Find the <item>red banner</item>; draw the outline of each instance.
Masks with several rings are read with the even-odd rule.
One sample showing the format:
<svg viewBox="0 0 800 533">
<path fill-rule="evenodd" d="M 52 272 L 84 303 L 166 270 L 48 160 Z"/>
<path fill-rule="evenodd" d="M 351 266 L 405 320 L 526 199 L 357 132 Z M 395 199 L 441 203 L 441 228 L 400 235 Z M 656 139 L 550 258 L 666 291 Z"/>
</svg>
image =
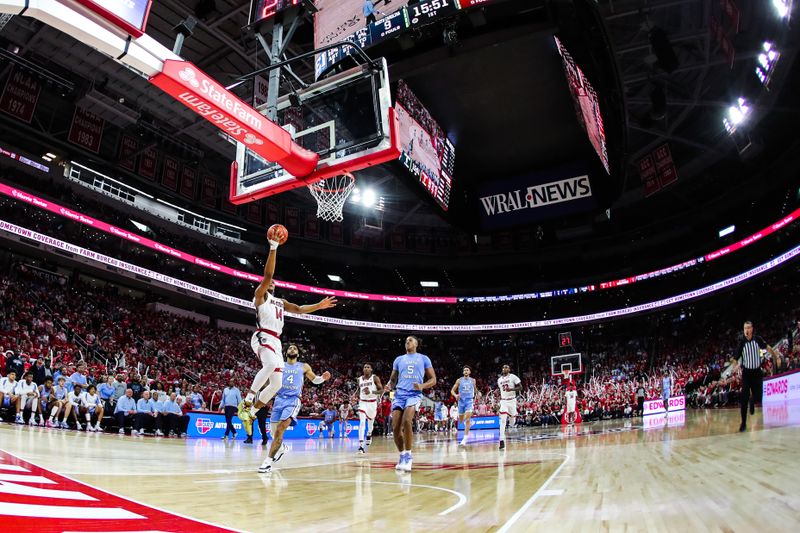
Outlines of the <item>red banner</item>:
<svg viewBox="0 0 800 533">
<path fill-rule="evenodd" d="M 260 224 L 262 223 L 262 219 L 261 204 L 254 202 L 248 203 L 246 214 L 246 218 L 248 221 Z"/>
<path fill-rule="evenodd" d="M 300 212 L 298 208 L 294 207 L 285 207 L 285 219 L 284 223 L 286 227 L 290 234 L 300 234 Z"/>
<path fill-rule="evenodd" d="M 183 60 L 167 60 L 164 64 L 163 71 L 149 79 L 152 83 L 232 137 L 269 161 L 277 162 L 294 176 L 307 176 L 316 168 L 319 156 L 295 143 L 288 132 L 259 113 L 238 98 L 193 64 Z"/>
<path fill-rule="evenodd" d="M 305 237 L 315 239 L 319 239 L 319 221 L 315 215 L 311 214 L 306 215 L 305 231 Z"/>
<path fill-rule="evenodd" d="M 228 213 L 233 214 L 237 214 L 237 206 L 233 204 L 226 198 L 222 198 L 222 211 Z"/>
<path fill-rule="evenodd" d="M 121 137 L 118 155 L 119 165 L 124 168 L 131 171 L 135 171 L 135 158 L 134 154 L 139 151 L 139 143 L 137 139 L 123 134 Z"/>
<path fill-rule="evenodd" d="M 655 149 L 653 156 L 655 160 L 655 164 L 660 184 L 662 188 L 677 181 L 677 170 L 672 158 L 670 149 L 668 144 L 664 144 Z"/>
<path fill-rule="evenodd" d="M 279 222 L 279 209 L 278 205 L 272 202 L 265 202 L 266 208 L 266 221 L 268 225 L 271 225 Z"/>
<path fill-rule="evenodd" d="M 640 159 L 638 163 L 640 178 L 644 186 L 645 197 L 648 197 L 660 190 L 661 186 L 658 180 L 654 159 L 652 155 L 648 154 L 648 155 Z"/>
<path fill-rule="evenodd" d="M 329 240 L 336 243 L 343 243 L 343 233 L 342 224 L 339 222 L 331 222 L 329 226 Z"/>
<path fill-rule="evenodd" d="M 14 68 L 6 81 L 2 96 L 0 99 L 0 110 L 25 122 L 30 123 L 32 119 L 38 100 L 41 90 L 41 85 L 37 79 L 31 76 L 26 72 L 20 69 Z"/>
<path fill-rule="evenodd" d="M 150 147 L 141 154 L 139 160 L 139 167 L 138 174 L 153 181 L 155 180 L 156 176 L 158 157 L 158 152 L 155 147 Z"/>
<path fill-rule="evenodd" d="M 177 191 L 178 186 L 179 172 L 180 168 L 179 161 L 171 157 L 165 157 L 162 172 L 161 183 L 170 190 Z"/>
<path fill-rule="evenodd" d="M 202 179 L 202 184 L 201 201 L 205 206 L 214 207 L 216 204 L 216 194 L 217 196 L 216 188 L 217 186 L 215 181 L 212 176 L 204 175 Z"/>
<path fill-rule="evenodd" d="M 194 168 L 184 165 L 182 169 L 181 180 L 180 194 L 189 198 L 194 199 L 195 195 L 195 185 L 197 181 L 197 172 Z"/>
<path fill-rule="evenodd" d="M 402 251 L 406 249 L 406 244 L 405 235 L 402 233 L 392 233 L 390 237 L 390 246 L 391 250 Z"/>
<path fill-rule="evenodd" d="M 95 153 L 99 153 L 102 136 L 104 128 L 104 119 L 95 114 L 84 109 L 76 106 L 74 112 L 73 118 L 68 137 L 69 142 L 87 149 Z"/>
</svg>

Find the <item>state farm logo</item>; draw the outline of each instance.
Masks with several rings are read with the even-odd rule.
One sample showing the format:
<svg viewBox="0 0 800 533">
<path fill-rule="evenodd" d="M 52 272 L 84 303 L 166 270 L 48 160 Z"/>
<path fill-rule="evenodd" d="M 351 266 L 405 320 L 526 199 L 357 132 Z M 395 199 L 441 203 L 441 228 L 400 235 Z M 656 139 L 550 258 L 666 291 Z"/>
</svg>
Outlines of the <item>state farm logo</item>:
<svg viewBox="0 0 800 533">
<path fill-rule="evenodd" d="M 196 74 L 194 70 L 188 67 L 186 67 L 179 73 L 179 77 L 184 81 L 185 81 L 193 87 L 198 88 L 200 84 L 196 78 Z"/>
<path fill-rule="evenodd" d="M 789 387 L 788 383 L 788 379 L 782 379 L 766 383 L 765 388 L 766 396 L 779 395 L 784 395 L 788 393 Z"/>
<path fill-rule="evenodd" d="M 197 418 L 195 425 L 197 430 L 200 435 L 204 435 L 214 428 L 214 424 L 211 419 L 205 418 Z"/>
<path fill-rule="evenodd" d="M 244 138 L 244 143 L 249 145 L 253 144 L 257 145 L 261 145 L 264 144 L 262 139 L 261 139 L 257 137 L 251 133 L 247 133 Z"/>
<path fill-rule="evenodd" d="M 313 436 L 315 433 L 317 429 L 317 425 L 314 423 L 307 423 L 306 425 L 306 429 L 309 436 Z"/>
</svg>

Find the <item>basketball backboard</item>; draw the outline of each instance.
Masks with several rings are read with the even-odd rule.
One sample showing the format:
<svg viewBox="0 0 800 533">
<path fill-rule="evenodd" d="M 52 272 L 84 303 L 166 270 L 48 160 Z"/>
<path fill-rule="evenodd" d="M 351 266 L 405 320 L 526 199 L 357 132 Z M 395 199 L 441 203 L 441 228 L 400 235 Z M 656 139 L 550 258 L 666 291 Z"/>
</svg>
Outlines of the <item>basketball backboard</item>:
<svg viewBox="0 0 800 533">
<path fill-rule="evenodd" d="M 579 353 L 563 354 L 550 357 L 551 367 L 551 376 L 564 376 L 565 372 L 569 375 L 583 373 L 581 354 Z"/>
<path fill-rule="evenodd" d="M 400 152 L 398 126 L 391 100 L 387 63 L 381 58 L 340 73 L 278 99 L 276 122 L 289 132 L 297 144 L 320 155 L 317 169 L 308 176 L 295 177 L 276 163 L 268 162 L 241 143 L 237 142 L 236 160 L 231 167 L 230 201 L 237 205 L 311 184 L 325 178 L 359 170 L 399 158 Z M 266 105 L 256 108 L 266 116 Z"/>
</svg>

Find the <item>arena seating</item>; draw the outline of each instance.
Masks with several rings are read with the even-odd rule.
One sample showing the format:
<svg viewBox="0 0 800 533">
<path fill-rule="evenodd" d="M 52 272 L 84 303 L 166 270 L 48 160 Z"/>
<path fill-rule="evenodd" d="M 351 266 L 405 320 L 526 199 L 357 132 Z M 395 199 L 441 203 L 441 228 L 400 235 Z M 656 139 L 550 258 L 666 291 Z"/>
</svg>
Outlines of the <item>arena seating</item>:
<svg viewBox="0 0 800 533">
<path fill-rule="evenodd" d="M 231 380 L 245 391 L 257 367 L 249 346 L 249 333 L 222 329 L 184 317 L 152 310 L 143 301 L 130 298 L 123 289 L 112 285 L 94 286 L 49 273 L 18 261 L 7 264 L 0 279 L 0 349 L 6 359 L 0 371 L 3 375 L 16 363 L 27 369 L 41 357 L 52 374 L 73 374 L 76 363 L 86 361 L 90 382 L 103 383 L 108 375 L 120 375 L 128 383 L 140 383 L 136 395 L 144 388 L 180 389 L 183 395 L 198 391 L 206 405 L 215 409 L 219 391 Z M 583 334 L 586 374 L 577 378 L 584 421 L 635 415 L 635 393 L 640 384 L 645 387 L 648 398 L 660 397 L 660 378 L 665 372 L 673 377 L 673 394 L 687 393 L 691 406 L 702 408 L 723 407 L 736 401 L 738 378 L 720 378 L 741 322 L 735 307 L 708 301 L 703 308 L 663 314 L 598 326 L 602 332 L 587 327 Z M 557 378 L 550 378 L 547 353 L 555 353 L 541 347 L 551 332 L 513 335 L 449 336 L 423 338 L 422 352 L 431 354 L 440 381 L 430 397 L 450 404 L 449 390 L 464 364 L 471 364 L 481 394 L 476 413 L 491 413 L 498 402 L 495 380 L 500 367 L 508 361 L 523 380 L 519 424 L 554 425 L 562 408 L 563 388 Z M 365 361 L 373 362 L 376 374 L 388 380 L 392 359 L 402 351 L 402 336 L 344 332 L 287 325 L 283 340 L 300 346 L 301 358 L 319 372 L 327 370 L 334 374 L 330 384 L 305 387 L 302 414 L 315 415 L 331 405 L 338 405 L 356 394 L 354 379 Z M 788 355 L 779 371 L 800 368 L 800 343 L 794 342 L 790 350 L 787 338 L 800 339 L 800 324 L 785 325 L 798 315 L 798 287 L 794 270 L 764 280 L 750 290 L 771 293 L 770 303 L 753 312 L 759 333 Z M 651 332 L 641 327 L 646 322 L 658 324 Z M 428 409 L 419 416 L 432 420 L 432 413 Z M 193 407 L 188 400 L 183 409 Z"/>
</svg>

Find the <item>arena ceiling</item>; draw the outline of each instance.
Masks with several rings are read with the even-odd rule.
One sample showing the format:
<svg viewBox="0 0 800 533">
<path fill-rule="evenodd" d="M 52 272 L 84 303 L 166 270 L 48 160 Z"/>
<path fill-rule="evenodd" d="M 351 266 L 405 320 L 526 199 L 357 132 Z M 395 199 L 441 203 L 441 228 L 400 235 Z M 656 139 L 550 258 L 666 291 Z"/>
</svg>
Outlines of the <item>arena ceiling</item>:
<svg viewBox="0 0 800 533">
<path fill-rule="evenodd" d="M 620 194 L 611 209 L 635 205 L 644 197 L 635 161 L 667 141 L 678 165 L 679 186 L 654 203 L 667 208 L 686 186 L 714 165 L 735 165 L 740 157 L 720 125 L 721 115 L 734 97 L 753 61 L 758 37 L 769 22 L 764 10 L 770 6 L 741 5 L 743 30 L 737 38 L 737 49 L 754 51 L 737 53 L 732 69 L 708 29 L 714 6 L 701 0 L 603 1 L 598 6 L 620 74 L 624 95 L 624 120 L 627 142 L 624 172 L 614 177 Z M 547 46 L 541 24 L 524 23 L 505 28 L 492 26 L 466 37 L 459 48 L 437 45 L 392 53 L 392 76 L 406 78 L 457 142 L 457 177 L 468 189 L 484 181 L 525 171 L 530 164 L 542 168 L 587 144 L 572 111 L 560 64 L 542 52 Z M 135 124 L 131 117 L 144 114 L 158 122 L 174 137 L 230 160 L 234 149 L 212 127 L 137 75 L 67 36 L 30 18 L 14 17 L 0 31 L 0 39 L 19 48 L 17 52 L 69 78 L 70 72 L 101 87 L 103 92 L 125 100 L 113 105 L 96 98 L 81 103 L 122 128 Z M 265 65 L 267 57 L 254 37 L 246 32 L 249 0 L 220 0 L 197 2 L 189 0 L 160 0 L 153 3 L 147 33 L 166 46 L 173 46 L 176 23 L 206 7 L 193 35 L 186 40 L 182 54 L 224 84 Z M 392 183 L 391 172 L 376 171 L 371 178 L 387 186 L 394 198 L 387 217 L 396 224 L 408 221 L 410 211 L 432 226 L 447 227 L 448 223 L 413 184 Z M 654 26 L 665 30 L 677 56 L 678 68 L 668 73 L 657 66 L 648 33 Z M 310 23 L 299 28 L 286 54 L 291 57 L 313 49 L 313 34 Z M 758 114 L 768 116 L 778 100 L 780 84 L 760 104 Z M 296 74 L 306 79 L 314 75 L 312 58 L 294 64 Z M 666 108 L 654 118 L 652 91 L 664 91 Z M 786 49 L 781 60 L 792 64 L 796 50 Z M 596 213 L 576 222 L 589 225 Z M 653 201 L 646 206 L 649 214 L 654 213 Z"/>
</svg>

